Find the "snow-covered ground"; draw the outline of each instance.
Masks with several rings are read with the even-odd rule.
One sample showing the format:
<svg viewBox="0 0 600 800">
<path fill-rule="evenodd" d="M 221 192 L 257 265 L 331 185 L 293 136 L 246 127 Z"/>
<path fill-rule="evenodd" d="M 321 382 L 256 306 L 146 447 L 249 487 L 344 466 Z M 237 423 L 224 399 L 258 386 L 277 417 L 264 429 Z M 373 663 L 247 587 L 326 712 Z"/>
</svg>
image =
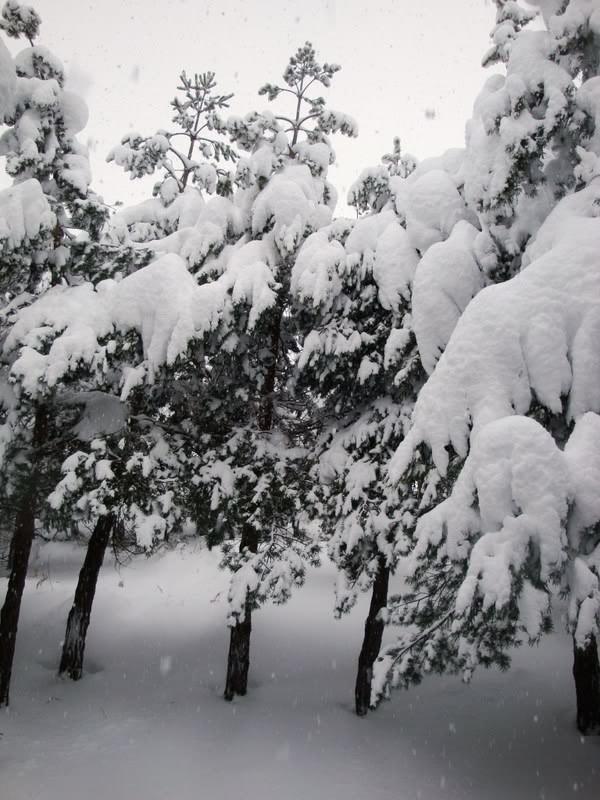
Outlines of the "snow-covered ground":
<svg viewBox="0 0 600 800">
<path fill-rule="evenodd" d="M 328 565 L 310 575 L 306 587 L 286 606 L 265 608 L 254 616 L 250 695 L 229 705 L 221 699 L 228 637 L 224 624 L 225 599 L 216 599 L 227 578 L 217 570 L 217 553 L 188 547 L 161 557 L 139 558 L 117 571 L 112 560 L 102 569 L 88 641 L 86 676 L 77 685 L 55 678 L 60 644 L 83 551 L 62 543 L 41 547 L 25 593 L 9 712 L 0 714 L 0 797 L 5 800 L 246 800 L 338 800 L 469 800 L 598 799 L 600 795 L 600 741 L 580 738 L 575 729 L 570 643 L 562 631 L 548 638 L 539 648 L 518 651 L 509 674 L 480 671 L 470 687 L 453 678 L 431 678 L 415 690 L 400 694 L 363 720 L 352 714 L 353 679 L 365 612 L 364 605 L 339 623 L 331 618 L 333 569 Z M 1 580 L 0 599 L 7 581 Z"/>
</svg>

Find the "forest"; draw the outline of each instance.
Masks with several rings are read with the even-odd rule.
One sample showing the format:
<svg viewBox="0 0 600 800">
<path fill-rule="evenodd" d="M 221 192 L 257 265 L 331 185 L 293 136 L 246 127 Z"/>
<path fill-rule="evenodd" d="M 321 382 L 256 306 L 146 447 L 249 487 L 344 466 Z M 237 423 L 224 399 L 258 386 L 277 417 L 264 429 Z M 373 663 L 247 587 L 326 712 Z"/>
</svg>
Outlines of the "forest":
<svg viewBox="0 0 600 800">
<path fill-rule="evenodd" d="M 155 184 L 146 200 L 108 205 L 96 191 L 83 132 L 88 122 L 87 102 L 73 90 L 35 7 L 7 0 L 0 16 L 0 154 L 6 174 L 0 194 L 0 792 L 3 800 L 90 798 L 284 797 L 405 798 L 600 798 L 600 0 L 495 0 L 483 64 L 492 68 L 466 123 L 464 145 L 423 160 L 404 152 L 399 134 L 376 165 L 352 164 L 355 180 L 343 198 L 328 176 L 338 140 L 360 135 L 354 116 L 330 107 L 327 94 L 340 69 L 307 40 L 257 89 L 256 110 L 238 109 L 234 86 L 222 86 L 208 62 L 180 71 L 169 107 L 157 109 L 166 126 L 153 132 L 128 131 L 106 156 L 111 168 Z M 181 735 L 181 747 L 156 732 L 165 722 Z M 302 715 L 313 703 L 318 727 L 306 733 Z M 313 752 L 324 718 L 333 726 Z"/>
</svg>

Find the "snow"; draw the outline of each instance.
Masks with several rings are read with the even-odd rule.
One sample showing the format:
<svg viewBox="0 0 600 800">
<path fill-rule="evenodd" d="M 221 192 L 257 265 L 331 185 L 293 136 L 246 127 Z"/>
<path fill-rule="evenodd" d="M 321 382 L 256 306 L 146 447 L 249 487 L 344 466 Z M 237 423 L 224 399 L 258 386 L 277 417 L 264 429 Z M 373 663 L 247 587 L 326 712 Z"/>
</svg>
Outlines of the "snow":
<svg viewBox="0 0 600 800">
<path fill-rule="evenodd" d="M 338 268 L 345 263 L 346 253 L 343 244 L 335 238 L 335 229 L 332 224 L 331 229 L 322 229 L 310 235 L 303 244 L 295 261 L 291 277 L 291 291 L 303 301 L 311 301 L 315 307 L 321 305 L 328 310 L 342 288 L 337 272 Z"/>
<path fill-rule="evenodd" d="M 122 382 L 122 400 L 126 399 L 132 388 L 147 379 L 151 384 L 159 367 L 173 364 L 186 352 L 190 342 L 204 333 L 216 329 L 221 321 L 230 319 L 233 306 L 246 305 L 248 310 L 247 328 L 252 329 L 265 311 L 275 303 L 277 282 L 272 269 L 275 259 L 273 246 L 268 239 L 246 243 L 234 250 L 222 275 L 211 283 L 198 285 L 182 258 L 172 253 L 165 254 L 120 281 L 102 280 L 95 288 L 90 282 L 72 286 L 54 286 L 29 306 L 20 309 L 4 343 L 5 353 L 20 350 L 10 372 L 26 393 L 34 396 L 46 386 L 52 388 L 80 364 L 103 371 L 108 345 L 101 341 L 118 331 L 125 333 L 135 331 L 141 336 L 144 364 L 133 366 L 125 365 Z M 51 346 L 44 352 L 44 343 L 49 340 Z"/>
<path fill-rule="evenodd" d="M 5 251 L 11 251 L 16 250 L 24 244 L 33 243 L 45 233 L 48 234 L 56 223 L 56 219 L 39 182 L 33 178 L 19 184 L 0 191 L 0 243 Z"/>
<path fill-rule="evenodd" d="M 537 160 L 536 152 L 548 144 L 568 113 L 574 86 L 572 77 L 567 68 L 568 58 L 562 63 L 558 55 L 561 45 L 548 30 L 525 30 L 499 48 L 501 52 L 506 46 L 506 76 L 495 74 L 488 79 L 474 104 L 473 117 L 466 126 L 467 152 L 464 187 L 465 197 L 469 206 L 480 211 L 490 224 L 496 225 L 496 213 L 506 213 L 505 222 L 509 228 L 512 215 L 510 205 L 522 191 L 523 184 L 519 162 Z M 551 188 L 561 186 L 562 177 L 560 167 L 554 172 L 556 165 L 550 157 L 534 179 L 537 184 L 547 182 Z M 504 230 L 502 237 L 507 236 L 507 249 L 519 247 L 514 237 Z"/>
<path fill-rule="evenodd" d="M 252 231 L 255 236 L 265 230 L 268 224 L 273 224 L 273 234 L 274 240 L 281 254 L 285 256 L 294 252 L 300 242 L 310 230 L 321 227 L 331 221 L 331 210 L 321 203 L 315 188 L 315 181 L 308 166 L 293 164 L 285 167 L 271 178 L 252 206 Z"/>
<path fill-rule="evenodd" d="M 243 231 L 246 216 L 243 210 L 228 198 L 213 196 L 205 203 L 200 192 L 195 187 L 188 187 L 165 209 L 160 201 L 153 199 L 115 215 L 114 227 L 117 237 L 126 242 L 130 236 L 125 230 L 129 225 L 132 239 L 142 242 L 139 246 L 158 254 L 171 253 L 180 255 L 191 268 L 200 266 L 209 254 L 218 253 L 224 246 L 230 236 L 240 236 Z M 157 229 L 172 233 L 154 239 Z"/>
<path fill-rule="evenodd" d="M 406 182 L 406 189 L 400 194 L 401 181 L 397 178 L 394 185 L 398 192 L 396 196 L 396 206 L 398 213 L 405 217 L 409 237 L 415 248 L 422 254 L 433 244 L 448 238 L 453 228 L 459 220 L 472 220 L 472 215 L 467 209 L 450 175 L 443 169 L 432 169 L 420 174 L 417 170 Z"/>
<path fill-rule="evenodd" d="M 150 174 L 154 171 L 153 157 L 161 161 L 166 155 L 169 149 L 169 140 L 165 135 L 156 134 L 147 138 L 144 143 L 144 148 L 138 151 L 130 145 L 138 135 L 131 133 L 123 138 L 122 143 L 111 150 L 107 158 L 108 161 L 113 161 L 127 172 L 131 172 L 131 179 L 144 174 Z"/>
<path fill-rule="evenodd" d="M 370 270 L 377 285 L 379 302 L 383 308 L 389 311 L 397 311 L 402 298 L 408 298 L 419 259 L 418 255 L 392 209 L 387 209 L 377 214 L 363 217 L 355 222 L 339 219 L 308 237 L 302 246 L 292 270 L 291 283 L 292 292 L 302 301 L 327 310 L 342 290 L 341 276 L 344 272 L 359 269 Z M 344 245 L 338 240 L 348 233 Z"/>
<path fill-rule="evenodd" d="M 557 13 L 557 9 L 554 9 L 554 14 L 549 21 L 549 28 L 557 40 L 563 44 L 572 36 L 574 30 L 583 29 L 588 26 L 591 32 L 597 35 L 600 34 L 600 10 L 597 5 L 596 0 L 571 0 L 569 5 L 564 14 Z M 546 6 L 550 5 L 546 0 Z"/>
<path fill-rule="evenodd" d="M 87 105 L 83 99 L 75 93 L 64 89 L 60 98 L 60 109 L 64 125 L 72 136 L 80 132 L 86 127 L 89 117 L 89 113 Z"/>
<path fill-rule="evenodd" d="M 444 351 L 457 322 L 468 303 L 483 286 L 482 274 L 474 254 L 474 243 L 480 232 L 467 221 L 459 221 L 453 228 L 449 238 L 430 247 L 419 263 L 412 293 L 414 329 L 423 366 L 428 374 L 432 373 L 440 354 Z"/>
<path fill-rule="evenodd" d="M 136 558 L 117 570 L 110 556 L 101 572 L 89 634 L 84 678 L 77 683 L 57 679 L 56 672 L 65 623 L 84 552 L 74 546 L 57 543 L 39 546 L 24 597 L 10 709 L 1 716 L 2 791 L 9 800 L 61 800 L 85 795 L 90 800 L 126 797 L 130 800 L 186 800 L 206 795 L 218 800 L 239 796 L 300 800 L 333 796 L 353 800 L 402 800 L 447 798 L 451 800 L 528 800 L 535 797 L 560 800 L 573 795 L 584 800 L 596 800 L 599 775 L 599 742 L 578 737 L 572 719 L 571 644 L 563 633 L 548 637 L 538 648 L 518 650 L 510 676 L 491 670 L 479 674 L 470 687 L 451 677 L 432 677 L 415 690 L 401 693 L 363 720 L 352 714 L 353 680 L 366 604 L 361 602 L 354 615 L 335 622 L 328 613 L 334 570 L 330 564 L 310 574 L 306 588 L 283 607 L 266 607 L 254 616 L 249 696 L 229 704 L 221 700 L 228 638 L 225 622 L 225 576 L 217 569 L 218 554 L 189 546 L 161 557 Z"/>
<path fill-rule="evenodd" d="M 53 287 L 33 304 L 21 310 L 18 319 L 12 327 L 4 343 L 5 352 L 9 352 L 21 344 L 19 355 L 12 365 L 12 374 L 19 379 L 24 391 L 33 396 L 37 394 L 42 381 L 52 388 L 80 362 L 91 363 L 99 352 L 98 338 L 109 335 L 111 328 L 111 322 L 109 313 L 89 283 L 69 288 L 62 286 Z M 53 341 L 46 356 L 40 352 L 44 339 L 53 333 L 54 328 L 60 330 L 62 334 Z"/>
<path fill-rule="evenodd" d="M 438 550 L 442 564 L 460 578 L 460 586 L 448 601 L 453 643 L 459 662 L 456 668 L 468 681 L 477 665 L 488 656 L 489 644 L 485 636 L 486 623 L 478 626 L 475 632 L 469 627 L 479 615 L 494 610 L 498 636 L 510 616 L 509 605 L 515 600 L 519 611 L 509 623 L 531 640 L 539 639 L 550 610 L 553 588 L 569 593 L 567 623 L 580 647 L 597 631 L 600 618 L 600 596 L 597 559 L 598 549 L 592 530 L 600 519 L 600 507 L 597 497 L 600 480 L 600 463 L 596 449 L 600 439 L 600 416 L 589 413 L 578 422 L 564 452 L 558 448 L 551 434 L 532 418 L 512 415 L 486 424 L 472 441 L 470 450 L 449 497 L 418 519 L 414 547 L 400 562 L 399 573 L 404 580 L 412 578 L 427 560 L 427 552 Z M 375 697 L 379 697 L 388 676 L 397 681 L 411 665 L 405 644 L 411 644 L 411 628 L 405 626 L 400 635 L 401 645 L 392 645 L 376 664 Z M 581 540 L 589 534 L 589 542 Z"/>
<path fill-rule="evenodd" d="M 250 307 L 247 326 L 249 331 L 253 328 L 266 310 L 274 306 L 277 300 L 277 296 L 274 290 L 278 285 L 273 274 L 274 253 L 266 240 L 250 241 L 234 251 L 227 265 L 227 271 L 220 279 L 221 283 L 227 282 L 231 289 L 231 299 L 234 305 L 245 303 Z"/>
<path fill-rule="evenodd" d="M 446 541 L 445 548 L 448 558 L 455 563 L 468 557 L 468 569 L 455 601 L 455 611 L 459 618 L 465 615 L 478 596 L 485 611 L 492 606 L 499 610 L 506 606 L 514 592 L 513 582 L 523 569 L 532 546 L 539 555 L 539 578 L 545 584 L 567 559 L 564 525 L 571 493 L 570 476 L 562 455 L 550 434 L 535 421 L 526 417 L 515 416 L 498 420 L 485 426 L 474 442 L 471 451 L 448 499 L 420 518 L 417 524 L 416 545 L 408 558 L 407 575 L 415 567 L 431 541 L 438 542 L 443 530 Z M 533 630 L 528 620 L 531 638 L 539 634 L 539 626 Z M 471 543 L 476 533 L 480 534 L 471 549 Z M 546 595 L 546 610 L 550 600 Z"/>
<path fill-rule="evenodd" d="M 388 310 L 397 310 L 401 296 L 407 298 L 413 281 L 418 261 L 418 254 L 412 245 L 406 232 L 399 224 L 396 214 L 390 209 L 373 216 L 366 217 L 358 221 L 348 236 L 345 247 L 348 254 L 363 257 L 370 251 L 373 275 L 378 287 L 378 294 L 382 307 Z"/>
<path fill-rule="evenodd" d="M 576 419 L 587 411 L 600 411 L 599 355 L 594 343 L 600 324 L 600 272 L 596 256 L 600 243 L 600 221 L 592 217 L 600 187 L 595 181 L 576 195 L 563 199 L 541 228 L 529 251 L 532 261 L 523 271 L 506 283 L 487 287 L 471 301 L 458 321 L 452 337 L 433 374 L 421 392 L 415 408 L 413 429 L 397 453 L 392 468 L 392 474 L 398 476 L 402 473 L 416 444 L 425 440 L 431 447 L 436 466 L 443 471 L 447 468 L 448 455 L 445 446 L 450 443 L 460 456 L 466 455 L 471 425 L 475 435 L 484 424 L 507 415 L 527 413 L 534 399 L 554 413 L 562 411 L 565 402 L 568 419 Z"/>
<path fill-rule="evenodd" d="M 156 369 L 165 364 L 172 364 L 185 349 L 202 322 L 207 325 L 212 319 L 210 313 L 201 315 L 207 304 L 194 303 L 198 294 L 208 297 L 209 312 L 213 295 L 210 286 L 200 290 L 181 258 L 168 254 L 117 283 L 111 280 L 100 282 L 96 290 L 90 282 L 70 287 L 62 285 L 51 288 L 33 304 L 21 310 L 4 343 L 5 353 L 20 347 L 20 352 L 12 367 L 12 372 L 28 394 L 36 395 L 44 383 L 52 388 L 80 363 L 102 367 L 107 347 L 99 342 L 117 329 L 124 332 L 136 330 L 141 337 L 145 362 L 144 372 L 152 382 Z M 45 338 L 52 338 L 52 343 L 47 353 L 40 352 Z M 125 388 L 135 385 L 129 380 Z"/>
<path fill-rule="evenodd" d="M 600 416 L 592 413 L 586 413 L 578 421 L 565 447 L 564 453 L 572 476 L 574 506 L 573 515 L 570 521 L 570 528 L 572 532 L 577 534 L 595 524 L 600 518 L 600 495 L 596 489 L 600 484 Z"/>
<path fill-rule="evenodd" d="M 135 329 L 141 334 L 144 356 L 147 361 L 151 381 L 155 370 L 164 364 L 173 364 L 179 355 L 185 351 L 195 332 L 193 303 L 198 287 L 181 259 L 174 254 L 167 254 L 129 276 L 116 285 L 100 285 L 100 292 L 104 300 L 110 307 L 112 320 L 115 327 L 123 332 Z"/>
<path fill-rule="evenodd" d="M 205 189 L 209 194 L 213 194 L 216 190 L 218 176 L 215 168 L 211 165 L 207 163 L 204 163 L 195 168 L 194 173 L 196 182 L 200 188 Z"/>
<path fill-rule="evenodd" d="M 325 175 L 332 160 L 332 150 L 328 145 L 322 142 L 312 143 L 301 141 L 296 144 L 293 149 L 300 162 L 307 164 L 311 170 L 312 174 L 318 176 Z"/>
<path fill-rule="evenodd" d="M 375 260 L 373 266 L 373 277 L 377 284 L 379 301 L 384 309 L 397 311 L 399 304 L 399 297 L 408 298 L 410 288 L 413 282 L 418 260 L 417 253 L 411 245 L 406 231 L 398 224 L 388 226 L 378 240 L 375 252 Z M 351 253 L 354 242 L 351 232 L 347 246 Z"/>
<path fill-rule="evenodd" d="M 88 159 L 86 155 L 73 153 L 65 155 L 62 160 L 61 178 L 70 185 L 81 195 L 85 195 L 91 183 L 92 177 Z"/>
<path fill-rule="evenodd" d="M 335 111 L 330 109 L 327 109 L 319 115 L 319 124 L 324 132 L 329 133 L 341 132 L 350 137 L 354 138 L 358 136 L 358 125 L 355 119 L 350 115 L 344 112 Z"/>
<path fill-rule="evenodd" d="M 65 73 L 65 69 L 63 64 L 59 58 L 47 48 L 43 46 L 36 45 L 32 47 L 26 47 L 17 54 L 15 58 L 15 66 L 19 75 L 24 77 L 37 79 L 41 77 L 44 81 L 49 78 L 54 78 L 62 86 L 64 83 Z"/>
<path fill-rule="evenodd" d="M 172 239 L 179 242 L 177 229 L 185 229 L 196 225 L 205 206 L 205 203 L 199 190 L 194 187 L 188 187 L 180 193 L 174 180 L 170 179 L 163 183 L 159 196 L 120 210 L 111 219 L 107 236 L 121 242 L 143 242 L 145 247 L 158 253 L 169 252 L 179 253 L 180 247 L 170 247 L 167 241 Z M 164 239 L 158 238 L 155 244 L 146 240 L 155 238 L 160 231 L 169 234 Z"/>
</svg>

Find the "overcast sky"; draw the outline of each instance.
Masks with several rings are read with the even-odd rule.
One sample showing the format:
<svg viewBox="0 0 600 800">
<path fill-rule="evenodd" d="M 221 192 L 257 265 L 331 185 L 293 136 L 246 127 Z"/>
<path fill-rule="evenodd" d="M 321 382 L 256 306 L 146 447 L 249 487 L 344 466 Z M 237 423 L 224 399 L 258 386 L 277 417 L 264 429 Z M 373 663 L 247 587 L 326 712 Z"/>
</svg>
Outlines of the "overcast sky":
<svg viewBox="0 0 600 800">
<path fill-rule="evenodd" d="M 470 115 L 473 101 L 487 76 L 480 64 L 494 20 L 494 6 L 490 0 L 235 0 L 29 0 L 43 17 L 41 43 L 49 47 L 67 65 L 71 87 L 83 93 L 90 108 L 90 121 L 83 135 L 91 149 L 94 187 L 110 203 L 119 197 L 128 202 L 149 196 L 153 180 L 131 182 L 116 165 L 104 163 L 107 152 L 129 129 L 149 134 L 170 123 L 169 100 L 173 97 L 179 71 L 215 71 L 221 90 L 236 93 L 230 110 L 240 114 L 269 105 L 256 91 L 263 82 L 279 80 L 290 54 L 308 38 L 315 46 L 321 59 L 342 64 L 342 71 L 335 76 L 328 98 L 330 107 L 352 114 L 359 123 L 359 139 L 346 141 L 336 136 L 337 167 L 330 174 L 342 197 L 356 175 L 390 149 L 393 135 L 401 135 L 404 150 L 422 158 L 464 143 L 464 122 Z"/>
</svg>

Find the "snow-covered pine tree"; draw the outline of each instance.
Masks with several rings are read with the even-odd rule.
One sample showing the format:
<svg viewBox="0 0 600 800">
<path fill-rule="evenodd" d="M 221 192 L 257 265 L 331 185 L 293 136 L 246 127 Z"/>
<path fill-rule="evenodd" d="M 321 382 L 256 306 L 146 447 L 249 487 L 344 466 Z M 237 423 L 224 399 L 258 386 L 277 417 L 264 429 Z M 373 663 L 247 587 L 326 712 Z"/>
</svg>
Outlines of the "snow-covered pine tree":
<svg viewBox="0 0 600 800">
<path fill-rule="evenodd" d="M 13 186 L 0 193 L 0 241 L 2 245 L 2 289 L 5 306 L 2 314 L 3 340 L 15 313 L 32 298 L 75 271 L 73 256 L 76 237 L 96 239 L 106 217 L 106 210 L 101 201 L 90 189 L 90 173 L 86 150 L 76 138 L 87 122 L 87 108 L 81 98 L 64 88 L 65 74 L 61 63 L 47 48 L 33 44 L 39 32 L 40 18 L 31 7 L 10 0 L 3 6 L 0 27 L 9 37 L 27 39 L 30 44 L 13 59 L 4 44 L 0 44 L 0 82 L 2 97 L 2 122 L 6 127 L 0 138 L 0 155 L 4 157 L 7 171 L 14 181 Z M 49 478 L 47 444 L 59 428 L 62 411 L 45 399 L 35 399 L 12 388 L 9 382 L 9 360 L 4 359 L 2 368 L 3 512 L 14 524 L 8 589 L 0 617 L 0 705 L 7 705 L 20 606 L 37 514 L 44 495 L 44 485 Z"/>
<path fill-rule="evenodd" d="M 403 524 L 390 508 L 381 473 L 401 439 L 423 376 L 408 312 L 411 287 L 418 256 L 398 218 L 391 199 L 355 224 L 341 218 L 306 239 L 292 272 L 292 290 L 298 299 L 305 341 L 299 361 L 299 386 L 312 394 L 319 423 L 313 455 L 316 490 L 310 496 L 312 514 L 322 526 L 331 558 L 339 569 L 335 611 L 338 616 L 354 607 L 359 592 L 373 589 L 358 666 L 355 693 L 356 714 L 366 715 L 370 702 L 372 665 L 380 650 L 384 624 L 379 613 L 386 606 L 390 571 L 395 563 L 397 528 Z M 373 188 L 375 209 L 382 194 L 389 196 L 387 169 L 381 171 Z M 362 180 L 359 194 L 365 197 L 369 180 Z"/>
<path fill-rule="evenodd" d="M 239 542 L 239 549 L 226 542 L 224 562 L 233 572 L 229 594 L 229 620 L 231 635 L 225 691 L 226 700 L 246 693 L 252 612 L 269 597 L 282 603 L 304 579 L 306 560 L 316 557 L 316 544 L 302 525 L 303 499 L 309 489 L 303 436 L 306 426 L 306 401 L 291 394 L 290 380 L 298 347 L 297 321 L 291 310 L 290 276 L 299 248 L 308 235 L 330 222 L 336 195 L 325 177 L 334 157 L 328 134 L 338 132 L 354 137 L 357 128 L 351 117 L 328 109 L 323 98 L 314 94 L 315 88 L 328 87 L 338 65 L 317 63 L 314 49 L 308 42 L 291 58 L 284 74 L 284 86 L 267 84 L 259 91 L 271 100 L 291 98 L 291 112 L 253 112 L 243 117 L 229 117 L 226 124 L 235 145 L 249 154 L 238 159 L 236 179 L 239 186 L 228 207 L 215 207 L 198 221 L 203 232 L 194 247 L 187 243 L 188 262 L 199 264 L 200 296 L 213 299 L 219 292 L 222 308 L 205 337 L 205 358 L 211 375 L 205 404 L 199 409 L 203 415 L 195 481 L 200 496 L 210 498 L 214 515 L 220 515 L 223 529 Z M 226 235 L 237 229 L 237 238 L 226 245 Z"/>
<path fill-rule="evenodd" d="M 163 355 L 155 365 L 147 352 L 148 322 L 141 309 L 132 316 L 135 298 L 126 314 L 108 284 L 98 284 L 105 302 L 99 302 L 94 285 L 63 287 L 17 316 L 7 350 L 22 351 L 10 374 L 23 398 L 58 401 L 70 409 L 61 432 L 70 441 L 62 450 L 54 449 L 52 470 L 45 470 L 47 481 L 38 493 L 47 524 L 86 522 L 93 530 L 68 623 L 60 671 L 76 678 L 81 676 L 86 633 L 96 581 L 111 530 L 135 527 L 138 543 L 145 548 L 165 539 L 181 521 L 180 509 L 162 483 L 175 482 L 179 464 L 169 455 L 169 445 L 180 422 L 192 416 L 187 403 L 196 396 L 201 370 L 188 370 L 183 382 L 181 369 L 166 368 Z M 161 237 L 194 223 L 204 205 L 201 189 L 226 194 L 230 191 L 229 174 L 219 163 L 235 160 L 234 150 L 219 138 L 217 110 L 227 108 L 230 96 L 217 94 L 212 72 L 190 78 L 181 74 L 182 97 L 173 100 L 175 130 L 150 137 L 130 137 L 109 156 L 136 177 L 163 169 L 155 188 L 159 197 L 115 215 L 99 241 L 97 235 L 107 213 L 103 206 L 91 237 L 70 237 L 62 277 L 98 282 L 103 277 L 120 278 L 149 263 L 154 254 L 135 247 L 136 240 Z M 35 11 L 13 3 L 6 6 L 5 15 L 8 34 L 17 35 L 25 23 L 31 36 L 35 34 Z M 151 270 L 141 278 L 142 292 L 150 291 L 149 310 L 162 300 L 151 287 L 166 284 L 177 304 L 183 295 L 174 289 Z M 118 431 L 105 431 L 98 414 L 113 419 L 107 409 L 117 409 Z M 178 317 L 172 303 L 164 306 L 168 325 L 176 326 Z M 33 371 L 23 356 L 24 351 L 41 360 Z M 61 507 L 50 512 L 42 501 L 46 494 Z M 70 355 L 65 368 L 55 360 L 61 350 Z M 89 310 L 89 303 L 95 304 L 89 320 L 77 313 L 79 307 Z M 80 349 L 68 337 L 83 337 L 87 347 Z M 71 202 L 70 234 L 77 222 Z M 61 273 L 57 271 L 43 286 L 54 284 Z M 165 379 L 154 380 L 159 363 Z M 185 149 L 179 149 L 177 136 L 185 137 Z M 79 218 L 86 211 L 79 197 Z M 67 476 L 62 478 L 60 465 L 64 461 Z M 73 314 L 61 313 L 61 304 Z M 53 235 L 61 231 L 54 222 Z M 60 151 L 68 154 L 71 143 Z M 131 280 L 119 293 L 129 290 Z M 162 152 L 165 137 L 170 143 Z M 98 458 L 103 447 L 105 458 Z M 159 484 L 152 478 L 160 474 Z"/>
<path fill-rule="evenodd" d="M 104 418 L 112 412 L 115 432 L 109 433 L 105 422 L 103 435 L 97 435 L 98 424 L 93 424 L 94 437 L 84 449 L 76 450 L 63 462 L 62 469 L 64 476 L 49 498 L 50 504 L 62 517 L 89 524 L 92 530 L 67 623 L 58 673 L 77 680 L 82 677 L 87 634 L 98 575 L 112 534 L 114 552 L 132 547 L 147 553 L 169 541 L 182 525 L 180 476 L 182 469 L 176 450 L 181 444 L 172 411 L 162 419 L 155 406 L 156 394 L 148 387 L 135 391 L 118 405 L 107 395 L 105 389 L 93 399 L 100 404 Z M 90 422 L 94 400 L 87 405 L 87 416 L 79 424 L 80 445 L 85 445 L 88 437 L 83 427 Z M 167 401 L 171 398 L 161 392 Z"/>
<path fill-rule="evenodd" d="M 384 167 L 366 170 L 350 191 L 350 199 L 364 215 L 356 223 L 341 218 L 309 236 L 299 253 L 292 274 L 292 288 L 300 315 L 303 345 L 299 361 L 298 388 L 311 394 L 314 401 L 315 439 L 312 455 L 315 489 L 309 497 L 311 512 L 322 528 L 330 556 L 339 569 L 335 608 L 337 617 L 353 608 L 360 592 L 373 590 L 359 659 L 355 693 L 356 714 L 365 715 L 369 707 L 372 666 L 380 650 L 384 626 L 380 613 L 386 606 L 390 572 L 400 548 L 395 546 L 403 519 L 390 510 L 382 473 L 401 440 L 424 374 L 418 356 L 409 312 L 411 287 L 419 255 L 409 239 L 391 198 L 390 175 L 410 173 L 406 162 L 399 158 L 399 141 L 394 145 L 398 156 Z M 404 514 L 414 499 L 408 496 Z"/>
<path fill-rule="evenodd" d="M 477 204 L 485 226 L 489 221 L 488 210 L 507 208 L 503 192 L 509 187 L 514 199 L 507 239 L 518 243 L 517 231 L 527 232 L 521 242 L 520 272 L 504 283 L 484 289 L 474 298 L 458 321 L 446 349 L 417 400 L 410 431 L 392 461 L 391 480 L 401 477 L 417 449 L 425 447 L 452 490 L 448 497 L 418 521 L 415 546 L 401 566 L 411 589 L 391 602 L 389 620 L 402 626 L 398 641 L 389 646 L 376 664 L 372 699 L 376 703 L 392 686 L 414 684 L 430 671 L 455 671 L 468 679 L 479 664 L 509 667 L 509 650 L 524 641 L 536 642 L 551 625 L 551 599 L 559 591 L 567 600 L 567 625 L 573 636 L 578 728 L 585 734 L 600 733 L 600 669 L 596 639 L 600 620 L 600 467 L 598 459 L 600 423 L 600 363 L 595 342 L 600 325 L 599 225 L 597 220 L 600 106 L 597 91 L 600 29 L 597 4 L 574 0 L 564 3 L 541 2 L 544 29 L 518 31 L 511 22 L 502 27 L 508 77 L 496 76 L 492 94 L 489 81 L 475 109 L 486 108 L 494 120 L 487 137 L 469 137 L 467 146 L 470 181 L 479 180 L 489 208 Z M 513 131 L 525 132 L 517 171 L 488 169 L 490 164 L 513 165 Z M 538 192 L 531 192 L 530 175 L 550 170 Z M 535 115 L 527 102 L 512 102 L 533 91 L 540 99 Z M 517 3 L 499 3 L 501 14 L 519 15 Z"/>
<path fill-rule="evenodd" d="M 58 437 L 53 431 L 51 468 L 38 488 L 40 513 L 48 525 L 59 526 L 63 520 L 90 525 L 93 529 L 68 623 L 60 671 L 76 679 L 81 677 L 86 636 L 97 577 L 110 534 L 134 533 L 137 546 L 148 551 L 182 528 L 185 497 L 181 499 L 182 454 L 186 454 L 186 427 L 196 401 L 193 385 L 180 383 L 189 341 L 200 324 L 196 282 L 180 258 L 168 255 L 122 279 L 53 286 L 31 304 L 17 311 L 3 349 L 11 357 L 10 378 L 20 401 L 46 405 L 61 411 L 55 418 Z"/>
<path fill-rule="evenodd" d="M 312 450 L 316 490 L 310 498 L 313 517 L 320 520 L 331 557 L 339 569 L 335 607 L 337 616 L 352 609 L 361 591 L 373 591 L 358 668 L 355 697 L 357 715 L 366 715 L 370 701 L 372 667 L 381 645 L 389 577 L 399 555 L 408 549 L 418 513 L 430 499 L 433 486 L 439 491 L 439 476 L 430 459 L 416 457 L 395 494 L 384 484 L 389 460 L 406 434 L 415 400 L 426 376 L 417 347 L 419 339 L 430 369 L 447 341 L 455 319 L 481 284 L 481 270 L 475 253 L 484 253 L 489 241 L 471 223 L 476 220 L 466 207 L 463 197 L 464 152 L 451 152 L 417 166 L 414 158 L 402 156 L 397 138 L 392 153 L 385 155 L 380 166 L 366 169 L 350 190 L 349 201 L 357 207 L 358 221 L 338 220 L 309 237 L 298 256 L 292 276 L 292 288 L 298 300 L 304 336 L 303 349 L 299 359 L 300 383 L 314 395 L 321 429 Z M 418 319 L 413 316 L 413 293 L 430 307 Z M 426 279 L 419 284 L 413 282 L 418 265 Z M 446 274 L 451 264 L 455 274 Z"/>
</svg>

